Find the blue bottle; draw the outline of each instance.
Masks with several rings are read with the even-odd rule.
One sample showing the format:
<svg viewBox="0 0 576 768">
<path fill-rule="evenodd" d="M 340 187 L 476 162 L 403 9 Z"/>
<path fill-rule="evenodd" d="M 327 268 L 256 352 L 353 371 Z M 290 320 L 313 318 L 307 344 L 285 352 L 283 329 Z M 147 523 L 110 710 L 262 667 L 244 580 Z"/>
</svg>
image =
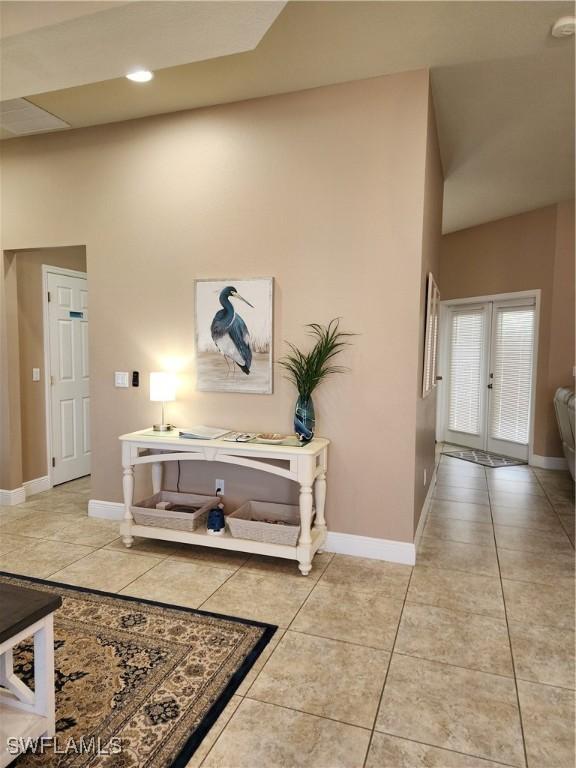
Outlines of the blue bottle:
<svg viewBox="0 0 576 768">
<path fill-rule="evenodd" d="M 224 505 L 220 502 L 208 512 L 207 525 L 207 533 L 211 535 L 223 535 L 225 531 L 225 526 Z"/>
</svg>

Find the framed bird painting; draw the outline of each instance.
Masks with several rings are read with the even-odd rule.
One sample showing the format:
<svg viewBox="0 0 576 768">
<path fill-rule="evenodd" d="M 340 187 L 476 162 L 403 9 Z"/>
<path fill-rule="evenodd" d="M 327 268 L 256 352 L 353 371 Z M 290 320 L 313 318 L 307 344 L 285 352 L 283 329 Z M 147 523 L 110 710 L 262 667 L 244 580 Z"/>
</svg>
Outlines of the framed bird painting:
<svg viewBox="0 0 576 768">
<path fill-rule="evenodd" d="M 201 279 L 195 283 L 195 309 L 197 389 L 201 391 L 271 394 L 273 390 L 272 348 L 273 344 L 273 278 Z"/>
</svg>

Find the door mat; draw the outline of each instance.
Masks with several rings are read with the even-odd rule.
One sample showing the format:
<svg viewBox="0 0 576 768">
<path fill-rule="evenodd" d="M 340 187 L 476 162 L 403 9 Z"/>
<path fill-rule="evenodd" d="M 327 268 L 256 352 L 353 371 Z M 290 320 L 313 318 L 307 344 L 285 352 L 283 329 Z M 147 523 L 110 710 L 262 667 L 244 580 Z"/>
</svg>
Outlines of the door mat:
<svg viewBox="0 0 576 768">
<path fill-rule="evenodd" d="M 442 455 L 451 457 L 493 468 L 527 465 L 526 461 L 504 456 L 480 450 L 465 449 L 467 450 L 455 450 L 447 452 L 443 452 Z"/>
</svg>

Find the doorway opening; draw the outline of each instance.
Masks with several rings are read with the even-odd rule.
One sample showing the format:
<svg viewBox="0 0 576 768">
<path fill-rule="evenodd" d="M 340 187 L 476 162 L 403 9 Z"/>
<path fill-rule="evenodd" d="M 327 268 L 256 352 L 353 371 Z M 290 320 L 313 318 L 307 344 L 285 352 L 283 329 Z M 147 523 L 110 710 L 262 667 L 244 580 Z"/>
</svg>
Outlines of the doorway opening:
<svg viewBox="0 0 576 768">
<path fill-rule="evenodd" d="M 20 478 L 24 497 L 45 491 L 57 484 L 90 474 L 90 425 L 87 278 L 86 246 L 64 246 L 4 251 L 4 262 L 6 294 L 11 310 L 8 320 L 9 353 L 12 364 L 10 373 L 14 430 L 16 450 L 13 457 L 15 475 Z M 57 403 L 54 396 L 66 382 L 71 388 Z M 73 391 L 72 384 L 83 387 L 79 396 Z M 67 285 L 59 281 L 69 279 L 73 281 Z M 81 460 L 72 462 L 74 454 Z M 60 316 L 55 310 L 60 305 Z"/>
<path fill-rule="evenodd" d="M 490 452 L 526 461 L 530 460 L 533 432 L 539 310 L 539 291 L 442 302 L 441 314 L 441 347 L 440 356 L 443 382 L 437 439 L 453 444 Z"/>
</svg>

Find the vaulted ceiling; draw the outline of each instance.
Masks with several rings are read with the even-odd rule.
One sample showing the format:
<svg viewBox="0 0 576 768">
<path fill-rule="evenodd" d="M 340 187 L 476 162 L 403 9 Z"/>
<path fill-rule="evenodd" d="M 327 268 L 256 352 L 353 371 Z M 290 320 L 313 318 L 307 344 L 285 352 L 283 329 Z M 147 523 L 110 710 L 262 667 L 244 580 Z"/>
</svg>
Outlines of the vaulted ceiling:
<svg viewBox="0 0 576 768">
<path fill-rule="evenodd" d="M 425 67 L 430 67 L 445 177 L 444 230 L 451 231 L 572 197 L 574 188 L 574 38 L 553 39 L 549 32 L 556 18 L 575 12 L 571 2 L 360 2 L 150 2 L 1 2 L 2 100 L 24 99 L 74 128 L 240 100 Z M 142 86 L 128 81 L 122 76 L 137 65 L 155 70 L 155 80 Z"/>
</svg>

